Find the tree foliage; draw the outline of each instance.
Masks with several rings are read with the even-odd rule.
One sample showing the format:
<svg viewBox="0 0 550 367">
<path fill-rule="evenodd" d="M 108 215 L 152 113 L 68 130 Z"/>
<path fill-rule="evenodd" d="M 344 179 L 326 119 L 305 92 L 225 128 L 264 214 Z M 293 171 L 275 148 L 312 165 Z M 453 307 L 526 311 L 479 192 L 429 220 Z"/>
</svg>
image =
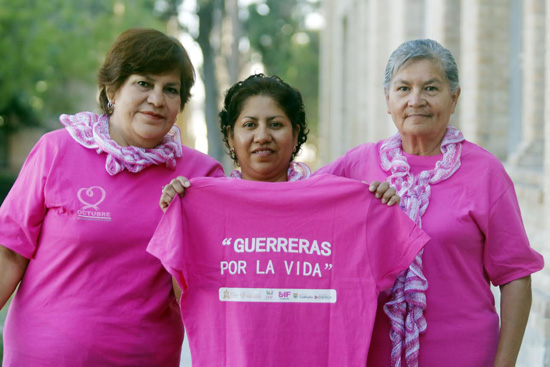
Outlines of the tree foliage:
<svg viewBox="0 0 550 367">
<path fill-rule="evenodd" d="M 305 23 L 307 15 L 316 10 L 316 3 L 305 0 L 267 0 L 263 3 L 249 5 L 248 10 L 248 18 L 245 23 L 246 34 L 250 42 L 251 47 L 259 52 L 268 74 L 277 75 L 291 85 L 298 88 L 303 96 L 309 124 L 312 129 L 316 129 L 318 118 L 319 40 L 319 31 L 308 30 Z"/>
<path fill-rule="evenodd" d="M 81 108 L 92 109 L 95 105 L 95 83 L 96 73 L 103 60 L 107 49 L 121 31 L 131 27 L 153 27 L 159 29 L 165 28 L 158 18 L 162 16 L 156 9 L 157 2 L 152 0 L 50 0 L 46 1 L 34 0 L 0 0 L 0 49 L 3 53 L 0 69 L 0 115 L 3 119 L 3 129 L 13 129 L 22 124 L 42 124 L 47 120 L 55 117 L 61 113 L 75 113 Z"/>
<path fill-rule="evenodd" d="M 223 146 L 218 129 L 217 115 L 223 91 L 218 89 L 220 84 L 235 83 L 240 73 L 237 69 L 252 61 L 247 57 L 259 54 L 267 74 L 279 76 L 291 85 L 299 88 L 303 95 L 308 115 L 308 121 L 312 130 L 316 129 L 318 118 L 318 79 L 319 37 L 318 32 L 305 29 L 306 16 L 317 9 L 318 2 L 311 0 L 257 0 L 245 9 L 237 8 L 238 0 L 196 0 L 196 12 L 199 22 L 199 31 L 195 38 L 202 50 L 204 63 L 199 70 L 205 85 L 205 113 L 208 132 L 209 154 L 219 160 L 224 159 Z M 253 52 L 239 52 L 238 42 L 247 39 Z M 234 44 L 228 49 L 224 43 L 229 36 Z"/>
</svg>

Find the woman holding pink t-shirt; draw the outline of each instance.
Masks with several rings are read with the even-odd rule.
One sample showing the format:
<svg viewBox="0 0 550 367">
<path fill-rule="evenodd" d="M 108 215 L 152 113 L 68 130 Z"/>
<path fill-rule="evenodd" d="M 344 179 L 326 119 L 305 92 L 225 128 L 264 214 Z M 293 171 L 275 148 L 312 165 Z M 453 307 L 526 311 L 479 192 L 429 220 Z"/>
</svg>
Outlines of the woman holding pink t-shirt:
<svg viewBox="0 0 550 367">
<path fill-rule="evenodd" d="M 514 366 L 519 351 L 531 305 L 530 274 L 541 269 L 544 263 L 541 255 L 531 249 L 523 226 L 513 184 L 498 159 L 480 147 L 465 140 L 461 132 L 449 125 L 450 116 L 454 113 L 460 94 L 457 66 L 450 52 L 433 40 L 413 40 L 400 45 L 391 55 L 386 68 L 384 88 L 388 112 L 399 132 L 384 141 L 360 145 L 319 171 L 361 180 L 385 180 L 397 188 L 403 210 L 430 235 L 431 241 L 417 257 L 407 273 L 399 277 L 391 292 L 380 295 L 378 312 L 367 365 L 371 367 L 408 366 L 484 367 L 491 366 Z M 489 282 L 501 288 L 501 316 L 499 320 Z"/>
<path fill-rule="evenodd" d="M 219 115 L 223 140 L 234 163 L 241 170 L 235 170 L 229 175 L 233 178 L 270 182 L 295 181 L 309 178 L 312 172 L 306 164 L 294 161 L 309 133 L 303 100 L 300 92 L 276 76 L 266 76 L 262 74 L 255 74 L 242 81 L 235 83 L 226 93 L 223 108 Z M 161 208 L 165 210 L 176 195 L 183 195 L 190 182 L 184 177 L 178 177 L 164 187 L 160 201 Z M 369 188 L 386 205 L 391 206 L 399 202 L 399 198 L 388 183 L 372 182 Z"/>
<path fill-rule="evenodd" d="M 220 163 L 198 151 L 182 146 L 179 131 L 173 124 L 188 100 L 194 80 L 194 71 L 184 47 L 175 39 L 153 29 L 130 29 L 120 35 L 110 49 L 99 74 L 101 116 L 88 112 L 60 116 L 64 128 L 44 135 L 30 153 L 15 184 L 0 209 L 0 307 L 4 305 L 19 284 L 10 307 L 4 330 L 4 366 L 62 367 L 87 366 L 178 366 L 183 335 L 180 313 L 172 288 L 171 278 L 156 259 L 146 252 L 146 247 L 162 214 L 157 208 L 158 189 L 173 176 L 224 176 Z"/>
</svg>

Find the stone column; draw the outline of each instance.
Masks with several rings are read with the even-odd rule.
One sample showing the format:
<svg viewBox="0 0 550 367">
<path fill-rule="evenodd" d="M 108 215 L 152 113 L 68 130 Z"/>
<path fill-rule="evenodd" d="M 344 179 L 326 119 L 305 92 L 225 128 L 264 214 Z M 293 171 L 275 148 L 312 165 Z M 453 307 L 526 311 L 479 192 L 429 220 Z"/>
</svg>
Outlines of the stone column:
<svg viewBox="0 0 550 367">
<path fill-rule="evenodd" d="M 368 141 L 368 125 L 372 122 L 366 117 L 370 106 L 366 97 L 368 92 L 369 78 L 369 71 L 367 66 L 371 57 L 374 57 L 368 47 L 369 43 L 368 32 L 369 23 L 365 21 L 369 15 L 369 1 L 359 1 L 355 10 L 358 16 L 358 25 L 357 30 L 358 34 L 357 41 L 355 45 L 357 49 L 357 60 L 356 69 L 354 73 L 354 80 L 349 82 L 356 84 L 354 99 L 356 102 L 356 116 L 358 125 L 355 136 L 352 139 L 352 145 L 355 146 Z"/>
<path fill-rule="evenodd" d="M 509 118 L 509 15 L 510 1 L 496 0 L 462 0 L 461 5 L 461 35 L 460 49 L 462 50 L 459 63 L 461 65 L 462 87 L 461 100 L 459 104 L 460 118 L 460 126 L 467 139 L 481 145 L 501 159 L 507 157 L 507 130 Z"/>
<path fill-rule="evenodd" d="M 523 96 L 522 101 L 523 105 L 522 122 L 522 140 L 517 150 L 510 158 L 511 164 L 542 171 L 544 148 L 544 99 L 545 71 L 545 34 L 546 30 L 545 23 L 545 0 L 523 0 L 523 28 L 524 32 L 523 41 Z"/>
<path fill-rule="evenodd" d="M 425 37 L 435 40 L 441 44 L 446 48 L 450 50 L 457 63 L 459 74 L 462 80 L 461 66 L 460 62 L 461 58 L 460 45 L 461 23 L 461 9 L 459 1 L 451 0 L 426 0 Z M 459 108 L 451 118 L 450 124 L 460 129 L 460 123 Z"/>
<path fill-rule="evenodd" d="M 338 133 L 338 130 L 334 131 L 332 121 L 338 116 L 334 111 L 339 109 L 336 105 L 336 96 L 341 93 L 340 89 L 341 85 L 338 81 L 336 74 L 338 63 L 341 58 L 341 50 L 338 42 L 342 37 L 342 31 L 336 11 L 336 6 L 335 2 L 330 0 L 323 3 L 323 13 L 325 20 L 325 29 L 321 32 L 320 45 L 320 71 L 319 96 L 320 100 L 319 129 L 319 157 L 322 162 L 329 162 L 336 153 L 336 149 L 333 142 L 339 137 L 334 137 L 334 133 Z"/>
<path fill-rule="evenodd" d="M 359 13 L 359 0 L 349 0 L 344 10 L 343 17 L 345 24 L 345 35 L 343 41 L 345 46 L 344 51 L 344 63 L 342 66 L 342 73 L 343 93 L 341 97 L 341 101 L 343 109 L 343 113 L 339 121 L 333 121 L 341 128 L 340 155 L 352 147 L 358 144 L 360 137 L 358 133 L 360 124 L 364 124 L 359 106 L 359 90 L 361 86 L 358 82 L 357 76 L 360 65 L 360 56 L 361 50 L 359 46 L 361 38 L 365 38 L 365 35 L 360 34 L 362 19 Z"/>
<path fill-rule="evenodd" d="M 546 37 L 545 43 L 546 47 L 545 72 L 545 100 L 544 104 L 545 108 L 544 119 L 544 143 L 545 141 L 544 156 L 544 205 L 546 209 L 547 215 L 546 223 L 550 223 L 550 37 Z M 550 36 L 550 0 L 546 0 L 546 34 Z"/>
<path fill-rule="evenodd" d="M 425 33 L 427 38 L 431 38 L 437 41 L 450 50 L 457 61 L 460 59 L 460 42 L 461 20 L 461 9 L 460 2 L 453 0 L 426 0 Z"/>
<path fill-rule="evenodd" d="M 388 28 L 391 26 L 394 19 L 400 19 L 398 15 L 394 14 L 395 7 L 388 2 L 375 0 L 370 0 L 368 6 L 368 18 L 366 19 L 368 40 L 367 47 L 368 59 L 366 65 L 367 80 L 366 93 L 362 96 L 365 99 L 367 128 L 365 141 L 374 142 L 386 137 L 388 128 L 394 128 L 386 112 L 386 107 L 383 89 L 383 82 L 385 66 L 389 53 L 389 36 Z M 392 12 L 390 15 L 390 8 Z"/>
</svg>

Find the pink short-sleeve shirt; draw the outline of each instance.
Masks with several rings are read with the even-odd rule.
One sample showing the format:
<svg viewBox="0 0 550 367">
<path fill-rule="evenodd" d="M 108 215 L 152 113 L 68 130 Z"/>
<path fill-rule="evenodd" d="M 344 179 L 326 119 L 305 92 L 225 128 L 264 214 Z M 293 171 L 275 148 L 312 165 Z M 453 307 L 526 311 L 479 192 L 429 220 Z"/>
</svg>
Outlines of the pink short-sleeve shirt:
<svg viewBox="0 0 550 367">
<path fill-rule="evenodd" d="M 528 275 L 543 268 L 543 257 L 530 247 L 523 225 L 512 181 L 497 158 L 475 144 L 464 141 L 460 168 L 448 179 L 431 187 L 431 196 L 428 208 L 422 218 L 422 228 L 432 237 L 423 254 L 423 270 L 428 281 L 426 318 L 428 325 L 426 332 L 420 335 L 419 366 L 480 367 L 491 366 L 495 357 L 499 333 L 499 320 L 489 282 L 497 286 Z M 380 167 L 379 160 L 380 142 L 376 144 L 363 144 L 351 150 L 334 162 L 320 169 L 316 174 L 328 173 L 369 182 L 375 180 L 384 181 L 388 175 Z M 368 362 L 369 367 L 390 366 L 391 343 L 389 336 L 390 323 L 382 308 L 389 298 L 387 293 L 381 293 L 379 300 L 379 305 Z M 432 169 L 441 156 L 418 156 L 405 154 L 413 173 L 417 174 L 424 170 Z"/>
<path fill-rule="evenodd" d="M 30 259 L 28 267 L 10 306 L 4 329 L 4 366 L 62 367 L 87 366 L 178 366 L 183 332 L 179 310 L 172 291 L 171 280 L 157 260 L 146 252 L 146 246 L 162 214 L 158 204 L 162 186 L 178 175 L 189 177 L 209 175 L 220 176 L 224 174 L 219 163 L 206 155 L 185 147 L 175 171 L 162 166 L 151 166 L 136 174 L 125 171 L 111 177 L 105 170 L 105 155 L 83 147 L 72 139 L 66 130 L 62 129 L 44 135 L 29 155 L 16 182 L 0 209 L 0 244 Z"/>
</svg>

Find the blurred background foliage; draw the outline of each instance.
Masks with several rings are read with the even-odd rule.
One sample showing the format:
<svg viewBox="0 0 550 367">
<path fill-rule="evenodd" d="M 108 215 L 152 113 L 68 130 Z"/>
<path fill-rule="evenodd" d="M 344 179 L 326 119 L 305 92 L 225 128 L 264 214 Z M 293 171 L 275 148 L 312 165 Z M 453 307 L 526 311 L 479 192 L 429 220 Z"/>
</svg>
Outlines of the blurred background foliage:
<svg viewBox="0 0 550 367">
<path fill-rule="evenodd" d="M 101 64 L 105 53 L 117 34 L 125 29 L 137 26 L 159 28 L 165 28 L 155 11 L 154 2 L 147 0 L 122 1 L 118 0 L 50 0 L 46 1 L 30 0 L 0 0 L 0 50 L 2 50 L 2 60 L 0 67 L 0 112 L 4 121 L 2 128 L 15 129 L 21 125 L 42 125 L 50 118 L 76 109 L 82 105 L 82 101 L 95 100 L 95 83 L 96 71 Z"/>
<path fill-rule="evenodd" d="M 308 16 L 319 11 L 317 2 L 295 0 L 291 1 L 269 0 L 264 3 L 268 8 L 258 5 L 249 6 L 249 18 L 245 25 L 245 33 L 249 39 L 251 47 L 259 52 L 266 69 L 267 73 L 277 75 L 291 85 L 299 89 L 303 95 L 309 123 L 315 133 L 317 126 L 318 118 L 319 56 L 319 30 L 308 28 L 306 21 Z"/>
<path fill-rule="evenodd" d="M 9 167 L 10 135 L 21 127 L 38 126 L 49 130 L 59 128 L 57 117 L 62 113 L 75 113 L 81 110 L 92 110 L 96 108 L 96 73 L 109 47 L 119 33 L 130 27 L 151 27 L 175 35 L 185 32 L 193 36 L 203 52 L 203 65 L 197 68 L 205 86 L 205 117 L 208 129 L 209 153 L 217 159 L 222 159 L 224 155 L 217 125 L 217 115 L 224 92 L 233 83 L 247 76 L 251 71 L 245 67 L 254 62 L 263 64 L 266 74 L 279 76 L 303 92 L 309 122 L 315 135 L 318 118 L 318 62 L 319 40 L 318 30 L 308 29 L 306 22 L 308 16 L 318 11 L 320 0 L 50 0 L 0 0 L 0 49 L 2 53 L 0 69 L 0 167 L 16 173 L 20 167 Z M 194 28 L 181 13 L 183 7 L 193 12 L 199 26 Z"/>
<path fill-rule="evenodd" d="M 319 13 L 319 0 L 187 0 L 182 3 L 195 3 L 195 7 L 189 6 L 196 15 L 199 23 L 196 33 L 189 24 L 182 24 L 185 30 L 192 34 L 200 47 L 204 58 L 200 73 L 205 86 L 205 118 L 208 131 L 208 154 L 221 161 L 226 157 L 218 130 L 217 114 L 226 89 L 239 80 L 259 71 L 253 66 L 262 64 L 261 70 L 268 75 L 277 75 L 291 85 L 300 89 L 303 95 L 309 124 L 312 131 L 310 138 L 314 142 L 318 123 L 319 36 L 319 30 L 308 25 L 308 18 Z"/>
</svg>

